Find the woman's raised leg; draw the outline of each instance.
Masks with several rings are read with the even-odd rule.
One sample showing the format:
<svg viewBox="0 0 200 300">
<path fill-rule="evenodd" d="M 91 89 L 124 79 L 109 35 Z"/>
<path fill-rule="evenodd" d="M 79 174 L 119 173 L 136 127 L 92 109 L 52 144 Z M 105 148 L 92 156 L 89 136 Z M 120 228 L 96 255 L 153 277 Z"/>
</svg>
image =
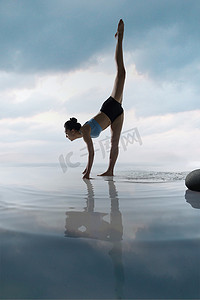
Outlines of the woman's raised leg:
<svg viewBox="0 0 200 300">
<path fill-rule="evenodd" d="M 122 102 L 123 89 L 124 89 L 125 76 L 126 74 L 123 59 L 123 52 L 122 45 L 124 30 L 124 24 L 122 20 L 120 20 L 118 25 L 118 29 L 116 34 L 117 40 L 116 50 L 115 53 L 115 57 L 117 68 L 117 73 L 113 89 L 111 96 L 117 101 L 120 103 Z M 117 117 L 111 125 L 111 144 L 110 155 L 108 170 L 99 176 L 113 176 L 114 168 L 118 157 L 119 149 L 119 142 L 123 123 L 124 115 L 125 114 L 121 114 L 121 115 Z"/>
<path fill-rule="evenodd" d="M 125 79 L 126 73 L 124 65 L 123 56 L 123 49 L 122 44 L 123 40 L 124 28 L 124 23 L 122 19 L 121 19 L 118 24 L 118 27 L 116 35 L 115 35 L 117 39 L 117 43 L 115 53 L 115 57 L 117 68 L 117 74 L 115 80 L 114 86 L 111 95 L 115 100 L 121 103 L 122 102 L 122 98 L 124 86 Z"/>
</svg>

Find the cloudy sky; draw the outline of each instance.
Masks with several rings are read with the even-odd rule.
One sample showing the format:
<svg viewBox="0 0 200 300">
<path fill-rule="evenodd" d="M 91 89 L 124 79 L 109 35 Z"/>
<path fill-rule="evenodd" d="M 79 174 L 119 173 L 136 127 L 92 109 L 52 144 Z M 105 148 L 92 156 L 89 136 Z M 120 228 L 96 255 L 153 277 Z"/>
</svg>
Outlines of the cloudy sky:
<svg viewBox="0 0 200 300">
<path fill-rule="evenodd" d="M 199 151 L 200 147 L 200 39 L 199 35 L 200 21 L 200 0 L 72 0 L 0 0 L 0 141 L 1 147 L 0 162 L 23 163 L 59 162 L 58 158 L 72 153 L 70 159 L 72 163 L 86 162 L 83 140 L 71 142 L 65 139 L 63 124 L 69 117 L 75 116 L 82 124 L 97 113 L 103 101 L 110 97 L 115 75 L 114 51 L 116 43 L 114 36 L 119 19 L 123 18 L 125 23 L 124 56 L 127 74 L 123 103 L 125 111 L 125 119 L 120 147 L 121 151 L 119 162 L 129 162 L 148 166 L 161 165 L 164 169 L 189 170 L 200 167 Z M 96 158 L 98 162 L 107 162 L 108 156 L 105 140 L 109 140 L 110 132 L 108 128 L 95 142 Z M 138 137 L 137 132 L 143 144 L 138 142 Z M 131 139 L 135 133 L 136 140 Z"/>
</svg>

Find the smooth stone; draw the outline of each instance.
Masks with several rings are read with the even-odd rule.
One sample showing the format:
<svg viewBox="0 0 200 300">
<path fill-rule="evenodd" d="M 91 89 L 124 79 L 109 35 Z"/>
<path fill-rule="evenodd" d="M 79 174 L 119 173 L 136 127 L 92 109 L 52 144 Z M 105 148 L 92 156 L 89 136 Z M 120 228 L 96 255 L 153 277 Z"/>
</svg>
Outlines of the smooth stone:
<svg viewBox="0 0 200 300">
<path fill-rule="evenodd" d="M 185 194 L 185 198 L 187 203 L 189 203 L 192 207 L 196 209 L 200 209 L 200 193 L 196 191 L 192 191 L 188 189 Z"/>
<path fill-rule="evenodd" d="M 200 191 L 200 169 L 197 169 L 191 172 L 187 175 L 185 180 L 185 184 L 187 187 L 189 189 L 193 191 Z"/>
</svg>

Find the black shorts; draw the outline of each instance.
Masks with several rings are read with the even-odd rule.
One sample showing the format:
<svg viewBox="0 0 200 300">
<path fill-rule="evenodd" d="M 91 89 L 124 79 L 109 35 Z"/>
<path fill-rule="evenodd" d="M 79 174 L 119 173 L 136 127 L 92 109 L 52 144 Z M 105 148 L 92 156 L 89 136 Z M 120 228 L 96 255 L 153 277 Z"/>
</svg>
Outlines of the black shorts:
<svg viewBox="0 0 200 300">
<path fill-rule="evenodd" d="M 111 121 L 112 124 L 116 118 L 123 113 L 123 109 L 120 103 L 116 101 L 113 97 L 110 96 L 103 104 L 100 110 L 102 112 L 106 114 Z"/>
</svg>

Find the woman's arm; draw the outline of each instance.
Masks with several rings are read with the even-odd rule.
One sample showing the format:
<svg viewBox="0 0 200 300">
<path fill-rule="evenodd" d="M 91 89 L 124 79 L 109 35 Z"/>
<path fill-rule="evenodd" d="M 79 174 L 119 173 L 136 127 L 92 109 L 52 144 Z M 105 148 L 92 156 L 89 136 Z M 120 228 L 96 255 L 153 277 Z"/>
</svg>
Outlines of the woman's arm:
<svg viewBox="0 0 200 300">
<path fill-rule="evenodd" d="M 90 172 L 93 164 L 94 156 L 94 149 L 92 140 L 90 136 L 90 135 L 87 134 L 89 133 L 85 133 L 84 135 L 83 133 L 83 138 L 86 144 L 87 144 L 88 154 L 88 163 L 86 169 L 85 168 L 83 179 L 90 179 Z"/>
</svg>

